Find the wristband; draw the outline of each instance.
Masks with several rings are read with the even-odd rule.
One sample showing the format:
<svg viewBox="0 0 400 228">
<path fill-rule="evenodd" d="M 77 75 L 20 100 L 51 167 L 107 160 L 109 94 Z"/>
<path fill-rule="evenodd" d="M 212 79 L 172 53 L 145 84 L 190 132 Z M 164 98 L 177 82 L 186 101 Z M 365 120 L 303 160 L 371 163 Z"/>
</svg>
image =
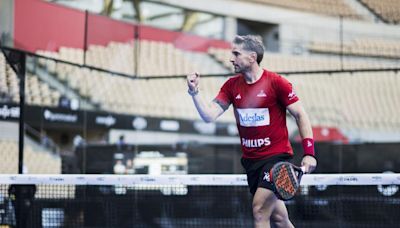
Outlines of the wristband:
<svg viewBox="0 0 400 228">
<path fill-rule="evenodd" d="M 188 94 L 193 97 L 194 96 L 195 96 L 199 93 L 199 89 L 197 88 L 193 91 L 189 89 L 188 90 Z"/>
<path fill-rule="evenodd" d="M 304 138 L 302 141 L 303 150 L 304 156 L 307 155 L 309 155 L 315 157 L 314 142 L 315 141 L 311 138 Z"/>
</svg>

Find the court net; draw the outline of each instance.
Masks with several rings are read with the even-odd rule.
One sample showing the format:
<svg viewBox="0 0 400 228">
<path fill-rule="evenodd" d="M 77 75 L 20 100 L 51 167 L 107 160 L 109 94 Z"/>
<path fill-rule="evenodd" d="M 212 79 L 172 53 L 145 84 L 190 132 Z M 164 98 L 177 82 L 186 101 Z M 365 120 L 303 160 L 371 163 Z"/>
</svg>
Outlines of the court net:
<svg viewBox="0 0 400 228">
<path fill-rule="evenodd" d="M 138 175 L 0 175 L 0 225 L 24 227 L 252 227 L 251 198 L 244 175 L 164 175 L 160 176 Z M 400 220 L 400 174 L 312 174 L 303 176 L 301 189 L 294 199 L 286 202 L 290 218 L 296 227 L 398 227 Z"/>
</svg>

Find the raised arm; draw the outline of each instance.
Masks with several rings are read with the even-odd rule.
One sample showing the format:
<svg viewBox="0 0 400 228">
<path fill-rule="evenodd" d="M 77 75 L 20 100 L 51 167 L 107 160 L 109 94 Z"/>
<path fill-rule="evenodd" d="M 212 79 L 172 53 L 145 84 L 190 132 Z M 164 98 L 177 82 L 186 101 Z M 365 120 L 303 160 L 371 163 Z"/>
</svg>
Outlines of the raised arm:
<svg viewBox="0 0 400 228">
<path fill-rule="evenodd" d="M 199 88 L 200 76 L 198 73 L 193 73 L 188 75 L 187 76 L 188 92 L 192 97 L 193 101 L 198 112 L 203 120 L 208 123 L 214 121 L 225 111 L 219 103 L 218 105 L 218 101 L 213 101 L 209 102 L 204 100 L 204 99 L 199 92 Z"/>
<path fill-rule="evenodd" d="M 294 103 L 287 106 L 288 110 L 295 119 L 299 130 L 300 135 L 302 139 L 302 143 L 304 152 L 304 156 L 301 165 L 305 167 L 308 173 L 312 172 L 315 168 L 317 164 L 315 157 L 313 134 L 311 124 L 307 114 L 302 106 L 300 100 Z"/>
</svg>

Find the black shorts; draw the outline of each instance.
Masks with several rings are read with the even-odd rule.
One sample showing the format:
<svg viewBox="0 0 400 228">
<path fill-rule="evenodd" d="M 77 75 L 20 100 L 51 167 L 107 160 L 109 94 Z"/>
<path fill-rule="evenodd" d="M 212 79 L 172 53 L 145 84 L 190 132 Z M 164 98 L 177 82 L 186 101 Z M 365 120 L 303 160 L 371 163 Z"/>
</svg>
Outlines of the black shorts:
<svg viewBox="0 0 400 228">
<path fill-rule="evenodd" d="M 241 158 L 241 163 L 245 170 L 247 175 L 247 179 L 248 185 L 250 189 L 250 193 L 254 195 L 258 187 L 269 189 L 274 192 L 274 189 L 269 177 L 269 172 L 273 165 L 279 162 L 284 161 L 288 161 L 293 157 L 289 154 L 285 153 L 283 154 L 277 155 L 264 160 L 256 160 Z"/>
</svg>

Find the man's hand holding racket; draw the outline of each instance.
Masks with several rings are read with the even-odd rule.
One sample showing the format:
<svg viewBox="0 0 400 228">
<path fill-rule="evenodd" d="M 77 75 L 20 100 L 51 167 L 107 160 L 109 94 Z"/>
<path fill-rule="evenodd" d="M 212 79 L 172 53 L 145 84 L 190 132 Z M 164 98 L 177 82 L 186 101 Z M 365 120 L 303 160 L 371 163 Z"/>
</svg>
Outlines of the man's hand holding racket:
<svg viewBox="0 0 400 228">
<path fill-rule="evenodd" d="M 280 162 L 274 165 L 270 171 L 270 176 L 274 185 L 275 190 L 275 194 L 279 199 L 284 200 L 289 200 L 293 198 L 296 194 L 300 186 L 301 179 L 304 174 L 313 172 L 315 170 L 317 163 L 315 156 L 314 147 L 314 143 L 312 139 L 308 138 L 303 140 L 304 156 L 301 163 L 301 167 L 298 167 L 288 162 Z"/>
<path fill-rule="evenodd" d="M 306 173 L 310 173 L 314 171 L 317 165 L 317 159 L 316 161 L 315 157 L 309 155 L 305 155 L 302 160 L 301 165 L 303 168 L 304 166 L 304 172 Z"/>
</svg>

